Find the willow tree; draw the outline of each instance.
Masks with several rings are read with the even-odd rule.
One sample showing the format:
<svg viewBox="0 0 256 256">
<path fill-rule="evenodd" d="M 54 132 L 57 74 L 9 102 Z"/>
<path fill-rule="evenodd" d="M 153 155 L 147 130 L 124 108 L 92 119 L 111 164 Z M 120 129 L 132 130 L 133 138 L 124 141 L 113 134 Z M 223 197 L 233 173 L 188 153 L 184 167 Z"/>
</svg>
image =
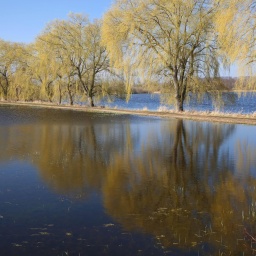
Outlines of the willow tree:
<svg viewBox="0 0 256 256">
<path fill-rule="evenodd" d="M 37 94 L 38 88 L 34 86 L 34 85 L 31 80 L 32 76 L 32 74 L 29 65 L 35 60 L 31 61 L 30 62 L 31 56 L 31 49 L 30 45 L 24 44 L 14 44 L 14 47 L 12 49 L 13 60 L 15 60 L 13 63 L 11 70 L 12 70 L 11 82 L 8 97 L 10 99 L 18 101 L 20 100 L 31 101 L 37 98 Z"/>
<path fill-rule="evenodd" d="M 85 32 L 87 35 L 86 45 L 88 54 L 86 62 L 87 64 L 87 74 L 86 72 L 87 80 L 87 84 L 82 84 L 84 89 L 87 93 L 89 97 L 91 106 L 94 106 L 93 97 L 102 92 L 102 88 L 100 78 L 100 74 L 108 70 L 109 64 L 108 54 L 105 46 L 101 44 L 101 21 L 98 20 L 93 23 L 90 23 L 86 28 Z"/>
<path fill-rule="evenodd" d="M 220 9 L 216 18 L 216 27 L 218 34 L 218 39 L 221 45 L 221 49 L 225 55 L 227 63 L 235 63 L 238 67 L 238 72 L 237 76 L 241 76 L 237 84 L 239 89 L 243 88 L 246 89 L 256 89 L 255 72 L 256 50 L 256 18 L 255 14 L 256 8 L 256 2 L 253 0 L 246 0 L 242 1 L 238 0 L 220 0 L 221 9 Z"/>
<path fill-rule="evenodd" d="M 253 0 L 246 0 L 242 1 L 238 0 L 215 0 L 218 1 L 221 7 L 219 10 L 215 21 L 218 34 L 218 39 L 221 45 L 222 51 L 229 57 L 229 61 L 233 61 L 246 60 L 247 63 L 252 62 L 256 60 L 255 44 L 256 40 L 255 33 L 256 23 L 255 25 L 256 19 L 255 14 L 256 2 Z"/>
<path fill-rule="evenodd" d="M 49 24 L 39 38 L 48 44 L 51 49 L 54 49 L 55 55 L 54 55 L 66 70 L 68 70 L 68 77 L 76 80 L 77 83 L 88 98 L 91 106 L 94 106 L 94 97 L 102 92 L 98 81 L 100 73 L 108 68 L 108 57 L 105 46 L 101 46 L 101 22 L 97 20 L 92 23 L 89 20 L 86 16 L 79 14 L 71 14 L 68 20 L 57 20 Z"/>
<path fill-rule="evenodd" d="M 2 40 L 0 40 L 0 95 L 4 98 L 2 99 L 7 100 L 9 99 L 11 95 L 15 95 L 16 94 L 16 90 L 15 86 L 14 79 L 15 74 L 22 64 L 21 56 L 22 50 L 22 45 L 17 43 L 13 43 Z"/>
<path fill-rule="evenodd" d="M 31 45 L 30 54 L 31 55 L 28 61 L 28 65 L 30 77 L 31 80 L 34 85 L 40 88 L 40 95 L 41 99 L 46 101 L 53 102 L 55 95 L 55 87 L 58 76 L 57 77 L 57 72 L 60 66 L 55 60 L 52 49 L 46 43 L 42 41 L 37 38 L 34 44 Z"/>
<path fill-rule="evenodd" d="M 77 58 L 78 54 L 82 58 L 81 55 L 83 54 L 80 50 L 79 54 L 76 46 L 82 41 L 78 42 L 80 38 L 79 36 L 75 37 L 73 33 L 73 27 L 69 21 L 63 20 L 55 20 L 47 25 L 47 26 L 38 38 L 39 41 L 47 46 L 50 50 L 52 54 L 52 58 L 59 67 L 56 73 L 57 77 L 57 88 L 59 96 L 59 100 L 60 102 L 63 94 L 68 97 L 70 105 L 73 105 L 76 91 L 77 77 L 76 78 L 77 70 L 74 64 L 78 65 Z M 86 18 L 80 21 L 80 26 L 83 26 L 87 22 Z"/>
<path fill-rule="evenodd" d="M 183 107 L 184 101 L 190 91 L 196 92 L 211 91 L 216 88 L 219 65 L 219 56 L 214 25 L 215 16 L 219 6 L 215 1 L 205 0 L 118 0 L 105 16 L 102 30 L 103 38 L 103 42 L 106 46 L 114 65 L 117 67 L 128 70 L 132 74 L 131 70 L 142 71 L 145 77 L 158 78 L 159 83 L 167 83 L 170 90 L 176 103 L 176 107 L 178 111 L 183 111 Z"/>
</svg>

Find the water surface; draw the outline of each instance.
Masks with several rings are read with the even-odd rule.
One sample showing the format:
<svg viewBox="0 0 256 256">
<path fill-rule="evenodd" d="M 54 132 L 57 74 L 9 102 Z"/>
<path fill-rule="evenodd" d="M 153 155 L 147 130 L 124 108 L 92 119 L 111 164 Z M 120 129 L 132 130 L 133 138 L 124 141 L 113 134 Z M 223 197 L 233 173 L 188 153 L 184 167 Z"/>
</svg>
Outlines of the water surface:
<svg viewBox="0 0 256 256">
<path fill-rule="evenodd" d="M 256 233 L 256 190 L 256 137 L 255 126 L 197 122 L 125 115 L 102 114 L 34 108 L 0 106 L 0 247 L 1 255 L 220 255 L 251 255 L 256 248 L 253 238 Z"/>
<path fill-rule="evenodd" d="M 216 104 L 212 100 L 210 96 L 205 95 L 200 101 L 196 100 L 195 95 L 191 95 L 190 100 L 184 104 L 184 109 L 190 111 L 218 111 L 226 113 L 237 113 L 248 114 L 256 112 L 256 92 L 243 93 L 239 94 L 231 92 L 223 94 L 223 101 L 221 105 Z M 112 108 L 127 109 L 135 109 L 139 110 L 146 109 L 150 111 L 165 110 L 171 110 L 175 108 L 175 106 L 170 104 L 166 104 L 161 101 L 161 94 L 133 94 L 128 102 L 124 99 L 114 98 L 112 102 L 104 101 L 96 104 L 105 105 Z"/>
</svg>

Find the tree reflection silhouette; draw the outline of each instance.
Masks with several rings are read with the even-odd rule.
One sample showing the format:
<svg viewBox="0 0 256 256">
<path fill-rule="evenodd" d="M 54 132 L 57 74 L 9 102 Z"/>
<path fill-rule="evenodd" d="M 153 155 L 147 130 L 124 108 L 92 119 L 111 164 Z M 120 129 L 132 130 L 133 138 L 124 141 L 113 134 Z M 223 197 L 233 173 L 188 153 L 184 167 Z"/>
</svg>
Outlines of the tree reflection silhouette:
<svg viewBox="0 0 256 256">
<path fill-rule="evenodd" d="M 243 229 L 246 224 L 244 215 L 249 209 L 248 197 L 252 199 L 252 194 L 232 175 L 233 163 L 229 156 L 229 151 L 223 147 L 224 142 L 234 131 L 234 126 L 205 123 L 190 123 L 187 128 L 182 120 L 171 122 L 169 127 L 165 125 L 161 140 L 154 144 L 154 148 L 143 145 L 143 154 L 138 156 L 126 157 L 116 154 L 108 172 L 108 178 L 104 188 L 105 206 L 111 216 L 117 219 L 128 230 L 137 230 L 148 233 L 153 234 L 162 245 L 166 247 L 194 248 L 204 251 L 219 251 L 225 253 L 246 251 L 246 243 L 238 239 L 243 239 Z M 249 222 L 254 220 L 251 217 Z M 252 250 L 248 246 L 248 251 Z"/>
<path fill-rule="evenodd" d="M 121 120 L 117 118 L 111 121 L 99 122 L 97 116 L 84 124 L 50 123 L 42 123 L 35 125 L 22 125 L 0 128 L 0 136 L 5 145 L 0 147 L 1 152 L 0 161 L 8 160 L 13 157 L 33 162 L 39 170 L 42 177 L 47 184 L 58 192 L 70 194 L 82 198 L 88 197 L 92 191 L 102 191 L 103 201 L 106 211 L 127 230 L 143 232 L 154 236 L 159 245 L 167 248 L 178 247 L 187 250 L 192 250 L 213 253 L 219 252 L 229 254 L 250 253 L 253 248 L 244 238 L 244 227 L 251 235 L 256 231 L 254 227 L 255 219 L 255 192 L 256 180 L 250 176 L 242 182 L 234 174 L 237 165 L 235 157 L 230 157 L 231 150 L 227 142 L 236 129 L 234 125 L 212 123 L 190 122 L 185 122 L 181 120 L 161 121 L 144 121 L 133 123 L 129 118 Z"/>
</svg>

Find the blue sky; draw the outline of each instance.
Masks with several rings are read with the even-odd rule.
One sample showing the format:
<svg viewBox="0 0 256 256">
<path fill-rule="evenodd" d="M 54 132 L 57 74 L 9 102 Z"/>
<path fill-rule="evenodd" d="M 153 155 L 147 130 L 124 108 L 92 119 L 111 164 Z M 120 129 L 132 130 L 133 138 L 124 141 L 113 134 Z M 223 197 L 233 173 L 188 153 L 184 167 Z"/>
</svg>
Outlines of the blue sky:
<svg viewBox="0 0 256 256">
<path fill-rule="evenodd" d="M 99 18 L 108 10 L 113 2 L 112 0 L 38 0 L 40 1 L 32 0 L 0 0 L 1 5 L 0 26 L 0 38 L 7 41 L 29 43 L 33 42 L 35 38 L 45 27 L 47 23 L 55 19 L 66 19 L 70 12 L 79 13 L 83 13 L 89 15 L 90 19 Z"/>
</svg>

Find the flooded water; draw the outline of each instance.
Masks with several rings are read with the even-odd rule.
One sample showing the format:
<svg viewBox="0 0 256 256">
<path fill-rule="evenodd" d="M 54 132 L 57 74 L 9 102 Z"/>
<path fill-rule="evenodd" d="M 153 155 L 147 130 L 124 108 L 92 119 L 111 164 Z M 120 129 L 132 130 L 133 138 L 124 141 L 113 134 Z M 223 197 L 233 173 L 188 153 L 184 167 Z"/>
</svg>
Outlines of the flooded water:
<svg viewBox="0 0 256 256">
<path fill-rule="evenodd" d="M 255 126 L 185 121 L 173 119 L 165 119 L 127 115 L 93 114 L 71 111 L 18 107 L 0 106 L 0 255 L 20 255 L 161 255 L 254 255 L 256 248 L 256 132 Z"/>
</svg>

